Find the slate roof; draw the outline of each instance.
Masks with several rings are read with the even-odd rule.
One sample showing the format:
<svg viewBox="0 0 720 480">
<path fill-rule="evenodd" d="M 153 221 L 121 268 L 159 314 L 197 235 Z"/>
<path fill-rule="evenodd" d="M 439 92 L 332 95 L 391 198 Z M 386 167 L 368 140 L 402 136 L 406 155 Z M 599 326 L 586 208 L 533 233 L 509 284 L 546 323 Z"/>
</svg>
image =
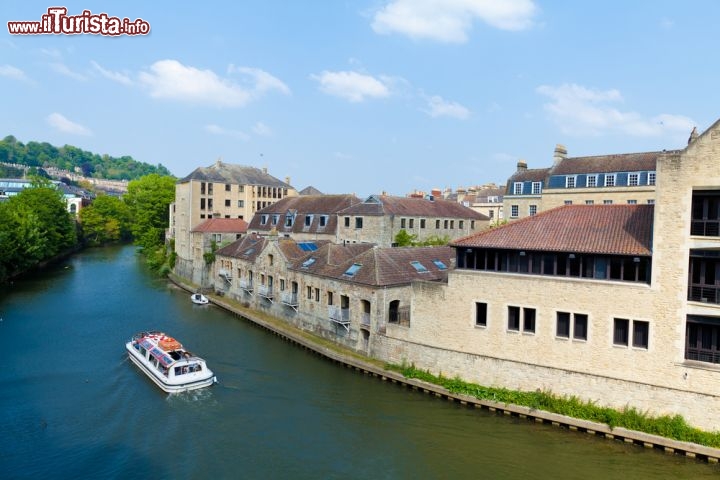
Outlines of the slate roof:
<svg viewBox="0 0 720 480">
<path fill-rule="evenodd" d="M 299 272 L 336 279 L 363 285 L 381 287 L 407 284 L 416 280 L 436 281 L 447 279 L 447 271 L 455 267 L 455 251 L 448 246 L 432 247 L 381 247 L 371 244 L 350 244 L 346 245 L 328 244 L 319 249 L 294 262 L 290 268 Z M 425 271 L 419 272 L 410 262 L 419 262 Z M 346 272 L 354 265 L 359 265 L 351 276 Z M 436 259 L 446 266 L 444 269 L 435 264 Z M 313 263 L 303 266 L 310 258 L 316 258 Z"/>
<path fill-rule="evenodd" d="M 509 224 L 456 240 L 450 244 L 455 247 L 477 247 L 519 250 L 552 251 L 604 254 L 650 256 L 652 252 L 653 205 L 621 205 L 568 205 L 549 210 L 534 216 L 527 217 Z"/>
<path fill-rule="evenodd" d="M 225 218 L 212 218 L 204 221 L 191 230 L 193 232 L 216 233 L 244 233 L 247 231 L 249 223 L 241 219 Z"/>
<path fill-rule="evenodd" d="M 505 195 L 511 195 L 513 191 L 513 183 L 518 182 L 532 181 L 533 182 L 542 182 L 544 183 L 551 169 L 549 168 L 541 168 L 539 169 L 525 169 L 516 171 L 508 180 L 506 184 L 505 191 Z"/>
<path fill-rule="evenodd" d="M 639 171 L 655 171 L 657 159 L 664 152 L 647 152 L 643 153 L 636 153 L 578 157 L 566 158 L 559 161 L 551 170 L 550 175 L 560 175 L 592 173 L 630 172 Z"/>
<path fill-rule="evenodd" d="M 259 185 L 284 188 L 292 188 L 290 185 L 266 173 L 262 170 L 256 167 L 225 163 L 217 160 L 212 166 L 196 168 L 192 173 L 178 181 L 177 183 L 185 183 L 191 180 L 220 183 L 243 185 Z"/>
<path fill-rule="evenodd" d="M 336 213 L 352 205 L 360 203 L 359 199 L 351 194 L 339 194 L 337 195 L 310 195 L 290 197 L 286 197 L 256 212 L 251 220 L 249 228 L 254 231 L 270 231 L 273 227 L 280 233 L 334 233 L 337 229 L 337 218 Z M 285 214 L 290 211 L 296 215 L 292 227 L 285 227 Z M 314 215 L 311 224 L 305 227 L 305 215 Z M 327 215 L 326 226 L 320 226 L 320 215 Z M 273 214 L 281 215 L 277 223 L 273 226 L 271 219 Z M 261 225 L 261 217 L 264 213 L 268 215 L 268 220 L 265 225 Z"/>
<path fill-rule="evenodd" d="M 216 251 L 216 255 L 242 259 L 249 262 L 254 262 L 257 257 L 263 250 L 268 238 L 255 235 L 249 235 L 221 248 Z"/>
<path fill-rule="evenodd" d="M 312 186 L 308 186 L 297 193 L 302 196 L 305 195 L 322 195 L 323 193 L 316 188 Z"/>
<path fill-rule="evenodd" d="M 385 215 L 427 217 L 439 217 L 484 220 L 488 220 L 488 217 L 456 202 L 440 199 L 429 200 L 425 198 L 407 197 L 399 197 L 383 195 L 373 195 L 364 201 L 338 212 L 341 215 L 352 215 L 381 216 Z"/>
</svg>

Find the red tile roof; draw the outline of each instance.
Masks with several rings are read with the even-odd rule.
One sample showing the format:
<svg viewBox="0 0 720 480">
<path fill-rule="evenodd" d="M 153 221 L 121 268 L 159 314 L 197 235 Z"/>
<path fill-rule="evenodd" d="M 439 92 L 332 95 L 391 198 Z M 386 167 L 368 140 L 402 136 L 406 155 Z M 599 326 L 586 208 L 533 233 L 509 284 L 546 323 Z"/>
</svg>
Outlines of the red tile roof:
<svg viewBox="0 0 720 480">
<path fill-rule="evenodd" d="M 466 247 L 500 248 L 504 249 L 628 255 L 650 256 L 652 252 L 653 205 L 567 205 L 499 227 L 451 242 L 451 246 Z"/>
<path fill-rule="evenodd" d="M 379 216 L 387 215 L 437 217 L 483 220 L 488 220 L 488 217 L 456 202 L 436 198 L 432 200 L 412 197 L 399 197 L 383 195 L 377 196 L 373 195 L 363 202 L 345 209 L 338 213 L 342 215 L 356 215 Z"/>
<path fill-rule="evenodd" d="M 192 232 L 217 233 L 244 233 L 247 231 L 249 224 L 242 219 L 222 218 L 212 218 L 206 220 L 192 229 Z"/>
</svg>

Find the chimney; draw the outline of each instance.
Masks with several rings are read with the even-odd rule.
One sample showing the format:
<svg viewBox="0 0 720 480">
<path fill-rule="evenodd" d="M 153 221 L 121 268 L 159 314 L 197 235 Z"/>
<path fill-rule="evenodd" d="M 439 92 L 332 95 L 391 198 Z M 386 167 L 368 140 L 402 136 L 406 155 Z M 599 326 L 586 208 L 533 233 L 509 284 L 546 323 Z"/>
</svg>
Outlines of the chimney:
<svg viewBox="0 0 720 480">
<path fill-rule="evenodd" d="M 527 163 L 523 160 L 522 159 L 517 162 L 517 170 L 518 172 L 527 170 Z"/>
<path fill-rule="evenodd" d="M 290 176 L 286 176 L 285 179 L 285 183 L 289 185 L 291 184 L 291 178 Z"/>
<path fill-rule="evenodd" d="M 439 198 L 437 197 L 441 197 L 442 193 L 440 189 L 436 188 L 433 188 L 430 194 L 434 197 Z"/>
<path fill-rule="evenodd" d="M 265 174 L 267 174 L 268 173 L 267 168 L 267 166 L 265 166 L 262 168 L 262 172 Z"/>
<path fill-rule="evenodd" d="M 567 158 L 567 150 L 565 146 L 561 144 L 556 144 L 556 146 L 554 152 L 554 164 L 558 164 L 563 159 Z"/>
</svg>

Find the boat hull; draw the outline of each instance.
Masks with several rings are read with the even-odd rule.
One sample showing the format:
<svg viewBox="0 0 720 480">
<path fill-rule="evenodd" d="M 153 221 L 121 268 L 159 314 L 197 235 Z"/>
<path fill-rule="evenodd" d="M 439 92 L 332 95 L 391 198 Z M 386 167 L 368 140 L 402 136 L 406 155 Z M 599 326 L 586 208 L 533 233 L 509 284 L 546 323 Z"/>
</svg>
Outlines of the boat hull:
<svg viewBox="0 0 720 480">
<path fill-rule="evenodd" d="M 170 382 L 165 378 L 148 362 L 140 355 L 132 345 L 132 341 L 126 344 L 129 359 L 149 378 L 160 388 L 167 393 L 177 393 L 204 388 L 212 385 L 217 382 L 215 375 L 210 370 L 206 370 L 202 376 L 197 375 L 193 378 L 186 382 Z"/>
</svg>

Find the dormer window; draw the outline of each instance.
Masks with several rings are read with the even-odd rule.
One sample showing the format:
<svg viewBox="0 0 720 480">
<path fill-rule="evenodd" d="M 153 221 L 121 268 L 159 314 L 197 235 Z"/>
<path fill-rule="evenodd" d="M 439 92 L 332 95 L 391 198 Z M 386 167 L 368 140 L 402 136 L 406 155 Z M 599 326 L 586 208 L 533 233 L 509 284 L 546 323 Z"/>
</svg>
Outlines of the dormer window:
<svg viewBox="0 0 720 480">
<path fill-rule="evenodd" d="M 523 187 L 523 183 L 521 182 L 514 182 L 513 187 L 513 194 L 516 195 L 521 195 L 522 193 Z"/>
<path fill-rule="evenodd" d="M 266 225 L 268 220 L 268 215 L 266 214 L 262 214 L 260 218 L 260 224 L 262 225 Z"/>
<path fill-rule="evenodd" d="M 279 221 L 279 214 L 273 214 L 272 217 L 271 224 L 273 225 L 277 225 Z"/>
<path fill-rule="evenodd" d="M 313 221 L 314 216 L 312 215 L 305 215 L 304 224 L 305 227 L 310 227 Z"/>
<path fill-rule="evenodd" d="M 328 215 L 321 215 L 319 219 L 319 225 L 320 227 L 324 227 L 327 225 L 328 221 Z"/>
<path fill-rule="evenodd" d="M 291 227 L 293 226 L 294 218 L 294 214 L 290 212 L 288 212 L 285 217 L 285 227 Z"/>
</svg>

